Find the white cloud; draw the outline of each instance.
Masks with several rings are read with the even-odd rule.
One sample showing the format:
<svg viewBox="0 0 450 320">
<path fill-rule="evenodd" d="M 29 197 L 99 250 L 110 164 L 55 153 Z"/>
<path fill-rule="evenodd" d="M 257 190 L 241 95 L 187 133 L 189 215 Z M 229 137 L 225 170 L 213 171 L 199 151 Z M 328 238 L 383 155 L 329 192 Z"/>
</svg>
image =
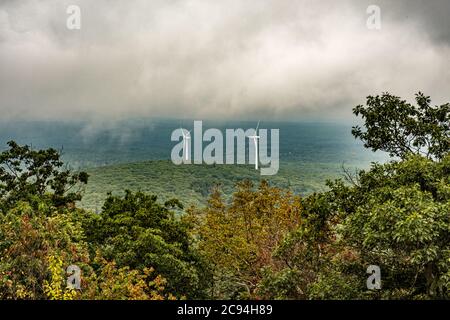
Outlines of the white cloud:
<svg viewBox="0 0 450 320">
<path fill-rule="evenodd" d="M 326 117 L 347 116 L 354 105 L 364 102 L 366 95 L 389 91 L 410 99 L 418 89 L 438 100 L 446 100 L 450 88 L 449 43 L 435 40 L 420 19 L 397 20 L 387 5 L 382 6 L 382 31 L 367 30 L 365 7 L 355 1 L 275 1 L 212 1 L 202 0 L 180 1 L 87 1 L 8 1 L 0 5 L 0 110 L 5 118 L 26 117 L 30 118 L 103 117 L 115 119 L 131 116 L 167 116 L 197 118 L 249 117 L 299 119 L 309 116 Z M 82 11 L 82 29 L 77 31 L 66 30 L 66 9 L 69 4 L 78 4 Z"/>
</svg>

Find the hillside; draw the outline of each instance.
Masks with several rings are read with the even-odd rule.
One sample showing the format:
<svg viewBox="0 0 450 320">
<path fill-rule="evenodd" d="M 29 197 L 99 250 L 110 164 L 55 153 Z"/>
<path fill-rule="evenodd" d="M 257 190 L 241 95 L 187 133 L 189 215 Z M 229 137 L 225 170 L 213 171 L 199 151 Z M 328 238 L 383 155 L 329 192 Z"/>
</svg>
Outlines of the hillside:
<svg viewBox="0 0 450 320">
<path fill-rule="evenodd" d="M 274 176 L 262 176 L 250 165 L 220 165 L 215 166 L 199 165 L 185 165 L 177 166 L 168 160 L 157 160 L 92 168 L 87 170 L 90 176 L 89 182 L 86 188 L 84 197 L 80 204 L 82 207 L 98 211 L 101 210 L 101 206 L 108 192 L 118 195 L 123 194 L 123 190 L 127 189 L 155 194 L 163 200 L 174 198 L 180 199 L 185 206 L 204 204 L 211 187 L 219 183 L 227 195 L 231 194 L 234 185 L 240 180 L 249 179 L 255 182 L 265 179 L 277 186 L 290 188 L 294 192 L 302 195 L 324 190 L 326 180 L 342 176 L 341 164 L 335 163 L 304 163 L 292 162 L 282 163 L 278 174 Z"/>
</svg>

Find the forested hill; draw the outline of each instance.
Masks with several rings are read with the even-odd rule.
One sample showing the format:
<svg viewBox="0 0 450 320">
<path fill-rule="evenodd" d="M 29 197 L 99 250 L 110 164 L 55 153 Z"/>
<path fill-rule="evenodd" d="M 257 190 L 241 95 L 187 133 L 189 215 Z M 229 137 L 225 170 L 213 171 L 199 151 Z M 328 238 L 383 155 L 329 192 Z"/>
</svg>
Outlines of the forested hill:
<svg viewBox="0 0 450 320">
<path fill-rule="evenodd" d="M 149 161 L 98 167 L 87 170 L 90 176 L 90 181 L 86 187 L 83 199 L 80 204 L 83 207 L 94 210 L 99 211 L 109 191 L 117 195 L 123 195 L 125 188 L 134 191 L 141 191 L 155 194 L 162 200 L 167 200 L 171 198 L 178 198 L 186 206 L 204 204 L 211 189 L 214 185 L 219 185 L 226 195 L 231 195 L 235 185 L 238 181 L 246 179 L 256 182 L 264 179 L 269 181 L 276 186 L 290 189 L 294 192 L 303 195 L 325 190 L 325 180 L 343 177 L 342 163 L 315 163 L 287 161 L 281 163 L 279 172 L 273 176 L 261 176 L 260 171 L 256 171 L 252 165 L 175 165 L 169 160 L 161 160 L 159 161 Z"/>
</svg>

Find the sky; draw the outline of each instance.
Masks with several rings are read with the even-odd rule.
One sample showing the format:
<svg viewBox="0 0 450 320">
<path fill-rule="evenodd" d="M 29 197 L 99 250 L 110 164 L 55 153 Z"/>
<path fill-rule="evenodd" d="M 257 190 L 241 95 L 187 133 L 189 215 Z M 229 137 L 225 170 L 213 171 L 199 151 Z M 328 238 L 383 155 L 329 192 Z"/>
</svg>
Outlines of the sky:
<svg viewBox="0 0 450 320">
<path fill-rule="evenodd" d="M 389 92 L 411 101 L 419 90 L 431 96 L 434 104 L 450 102 L 450 1 L 446 0 L 369 0 L 239 0 L 214 1 L 208 0 L 95 0 L 0 0 L 0 110 L 2 120 L 29 119 L 116 119 L 161 117 L 199 119 L 266 119 L 289 120 L 316 119 L 331 120 L 350 119 L 352 107 L 365 102 L 366 96 Z M 81 10 L 81 29 L 69 30 L 66 24 L 69 15 L 66 11 L 69 5 L 77 5 Z M 378 5 L 381 15 L 381 29 L 367 28 L 368 5 Z"/>
</svg>

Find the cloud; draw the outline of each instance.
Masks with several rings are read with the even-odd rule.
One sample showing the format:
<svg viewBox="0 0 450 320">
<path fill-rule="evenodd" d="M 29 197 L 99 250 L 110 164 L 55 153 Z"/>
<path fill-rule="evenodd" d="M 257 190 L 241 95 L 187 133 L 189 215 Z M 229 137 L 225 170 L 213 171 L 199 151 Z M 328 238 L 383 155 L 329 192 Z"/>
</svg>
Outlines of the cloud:
<svg viewBox="0 0 450 320">
<path fill-rule="evenodd" d="M 382 29 L 378 31 L 366 29 L 366 7 L 372 1 L 314 1 L 310 0 L 270 1 L 145 0 L 127 1 L 103 0 L 55 1 L 2 1 L 0 5 L 0 110 L 4 119 L 27 118 L 97 118 L 120 119 L 134 117 L 219 118 L 269 118 L 290 119 L 347 117 L 355 105 L 364 102 L 366 95 L 389 91 L 410 99 L 418 89 L 430 95 L 437 102 L 447 101 L 450 84 L 448 19 L 443 12 L 449 12 L 449 2 L 437 0 L 433 5 L 419 1 L 378 1 L 382 15 Z M 66 7 L 71 4 L 80 5 L 82 14 L 82 30 L 67 30 L 66 25 Z"/>
</svg>

